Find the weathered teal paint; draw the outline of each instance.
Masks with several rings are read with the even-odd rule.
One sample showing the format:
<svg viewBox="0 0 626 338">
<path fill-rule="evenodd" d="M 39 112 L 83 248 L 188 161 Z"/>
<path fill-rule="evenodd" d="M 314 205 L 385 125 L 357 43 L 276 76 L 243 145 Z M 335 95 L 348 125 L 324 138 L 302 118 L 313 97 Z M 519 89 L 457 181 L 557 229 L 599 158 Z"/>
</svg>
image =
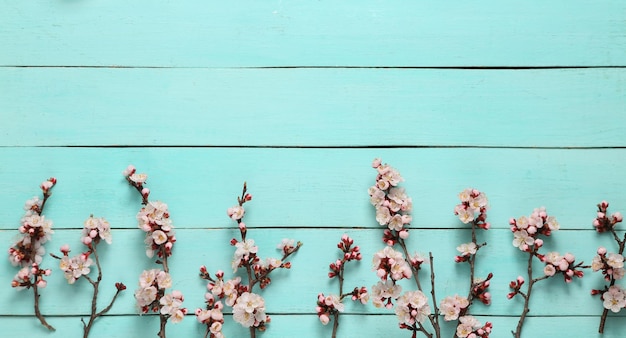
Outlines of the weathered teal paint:
<svg viewBox="0 0 626 338">
<path fill-rule="evenodd" d="M 415 203 L 409 250 L 434 254 L 438 296 L 465 294 L 467 267 L 453 262 L 457 244 L 469 241 L 468 232 L 452 213 L 459 191 L 473 185 L 490 197 L 492 230 L 479 234 L 489 245 L 479 252 L 478 274 L 494 273 L 491 306 L 474 306 L 471 312 L 494 323 L 493 337 L 507 337 L 521 311 L 521 301 L 507 301 L 508 282 L 525 272 L 525 258 L 513 245 L 507 222 L 544 205 L 563 227 L 545 246 L 550 250 L 569 251 L 589 263 L 600 244 L 614 250 L 610 237 L 596 234 L 592 228 L 596 202 L 609 199 L 612 211 L 626 211 L 623 174 L 626 170 L 626 113 L 626 33 L 624 1 L 522 1 L 469 3 L 455 0 L 438 3 L 403 1 L 392 5 L 381 1 L 318 2 L 246 1 L 230 4 L 203 1 L 179 2 L 141 0 L 130 3 L 107 1 L 0 4 L 0 159 L 0 241 L 7 249 L 16 235 L 24 201 L 38 193 L 37 184 L 51 175 L 59 179 L 45 214 L 55 222 L 56 234 L 46 248 L 53 253 L 65 242 L 79 252 L 79 229 L 90 214 L 108 219 L 113 227 L 113 244 L 102 252 L 104 276 L 102 300 L 113 294 L 116 280 L 129 286 L 108 315 L 95 323 L 91 337 L 155 337 L 159 320 L 152 316 L 137 316 L 132 294 L 141 271 L 152 266 L 144 254 L 143 233 L 136 228 L 137 197 L 120 174 L 130 162 L 149 174 L 151 197 L 168 203 L 178 238 L 171 264 L 174 288 L 184 292 L 189 310 L 201 307 L 206 286 L 197 275 L 199 265 L 229 271 L 235 224 L 225 215 L 246 180 L 254 199 L 247 209 L 246 222 L 264 257 L 278 255 L 273 247 L 286 236 L 306 243 L 293 259 L 293 269 L 274 274 L 272 285 L 263 292 L 272 321 L 264 337 L 329 337 L 331 328 L 322 326 L 315 315 L 316 294 L 336 289 L 326 276 L 339 236 L 348 232 L 362 248 L 364 260 L 350 269 L 350 282 L 370 286 L 377 282 L 369 260 L 383 245 L 366 190 L 375 179 L 369 162 L 377 156 L 399 169 L 406 179 L 403 185 Z M 50 257 L 43 264 L 55 269 L 42 296 L 42 310 L 57 331 L 49 334 L 33 319 L 30 295 L 14 292 L 8 284 L 16 271 L 5 258 L 0 261 L 0 323 L 3 337 L 80 337 L 81 320 L 88 312 L 90 288 L 81 281 L 70 287 Z M 595 337 L 602 303 L 588 292 L 603 285 L 600 275 L 587 272 L 586 277 L 567 286 L 557 279 L 538 284 L 524 331 L 526 337 Z M 392 312 L 349 304 L 340 324 L 340 337 L 404 336 Z M 179 325 L 168 325 L 168 337 L 201 337 L 204 331 L 191 314 Z M 624 316 L 609 316 L 604 337 L 622 337 Z M 225 330 L 228 337 L 243 337 L 248 333 L 227 316 Z M 445 336 L 452 336 L 453 326 L 445 325 Z"/>
</svg>

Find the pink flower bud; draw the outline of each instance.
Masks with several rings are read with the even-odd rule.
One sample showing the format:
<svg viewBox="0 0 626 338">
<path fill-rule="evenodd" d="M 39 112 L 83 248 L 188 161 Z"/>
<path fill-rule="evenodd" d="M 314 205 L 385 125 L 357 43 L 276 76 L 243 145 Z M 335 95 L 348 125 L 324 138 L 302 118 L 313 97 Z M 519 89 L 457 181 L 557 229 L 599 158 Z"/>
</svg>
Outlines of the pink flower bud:
<svg viewBox="0 0 626 338">
<path fill-rule="evenodd" d="M 149 188 L 143 188 L 141 192 L 142 196 L 142 197 L 147 198 L 149 196 L 150 192 Z"/>
<path fill-rule="evenodd" d="M 50 276 L 52 271 L 51 269 L 47 269 L 45 270 L 44 271 L 44 275 L 46 276 Z"/>
<path fill-rule="evenodd" d="M 45 181 L 41 183 L 40 188 L 45 192 L 47 192 L 53 185 L 53 183 L 49 181 Z"/>
<path fill-rule="evenodd" d="M 238 225 L 240 230 L 245 230 L 246 228 L 246 224 L 243 222 L 239 222 L 239 224 Z"/>
<path fill-rule="evenodd" d="M 183 300 L 184 298 L 183 299 L 183 295 L 179 290 L 175 290 L 173 291 L 172 292 L 172 297 L 176 299 Z"/>
<path fill-rule="evenodd" d="M 527 229 L 527 233 L 531 235 L 535 234 L 537 232 L 537 228 L 534 226 L 529 226 Z"/>
<path fill-rule="evenodd" d="M 536 239 L 534 243 L 535 246 L 539 248 L 543 246 L 543 240 L 541 239 Z"/>
<path fill-rule="evenodd" d="M 65 255 L 66 255 L 70 252 L 70 248 L 68 244 L 65 244 L 61 246 L 60 251 Z"/>
<path fill-rule="evenodd" d="M 91 230 L 89 234 L 90 237 L 92 238 L 96 238 L 98 234 L 98 231 L 94 229 L 95 230 Z"/>
<path fill-rule="evenodd" d="M 82 238 L 82 243 L 86 245 L 90 245 L 92 242 L 92 238 L 88 236 Z"/>
<path fill-rule="evenodd" d="M 612 215 L 613 220 L 617 223 L 622 222 L 623 218 L 622 214 L 619 212 L 617 212 L 613 214 Z"/>
<path fill-rule="evenodd" d="M 570 253 L 567 253 L 564 255 L 564 259 L 569 263 L 574 263 L 575 259 L 575 256 L 574 255 Z"/>
<path fill-rule="evenodd" d="M 510 218 L 509 220 L 509 224 L 513 226 L 517 225 L 516 224 L 516 222 L 515 218 Z"/>
<path fill-rule="evenodd" d="M 320 321 L 323 325 L 327 325 L 328 324 L 330 320 L 329 316 L 325 314 L 321 314 L 319 317 Z"/>
<path fill-rule="evenodd" d="M 45 288 L 47 286 L 47 282 L 45 280 L 41 279 L 42 280 L 37 281 L 37 286 L 40 288 Z"/>
<path fill-rule="evenodd" d="M 606 214 L 603 212 L 597 212 L 597 218 L 601 218 L 599 219 L 605 218 Z"/>
<path fill-rule="evenodd" d="M 409 236 L 409 234 L 408 230 L 404 229 L 399 232 L 399 237 L 403 239 L 407 239 Z"/>
<path fill-rule="evenodd" d="M 605 255 L 607 253 L 607 249 L 603 247 L 599 247 L 597 251 L 598 254 L 601 255 Z"/>
<path fill-rule="evenodd" d="M 372 168 L 377 168 L 381 165 L 382 161 L 380 158 L 375 158 L 372 163 Z"/>
<path fill-rule="evenodd" d="M 129 176 L 135 173 L 136 171 L 135 167 L 133 165 L 129 165 L 122 173 L 125 177 Z"/>
<path fill-rule="evenodd" d="M 601 205 L 599 205 L 601 209 L 606 210 L 608 208 L 609 204 L 606 200 L 604 200 L 599 204 Z"/>
<path fill-rule="evenodd" d="M 523 277 L 522 276 L 518 276 L 517 279 L 517 281 L 518 285 L 522 285 L 525 281 Z"/>
</svg>

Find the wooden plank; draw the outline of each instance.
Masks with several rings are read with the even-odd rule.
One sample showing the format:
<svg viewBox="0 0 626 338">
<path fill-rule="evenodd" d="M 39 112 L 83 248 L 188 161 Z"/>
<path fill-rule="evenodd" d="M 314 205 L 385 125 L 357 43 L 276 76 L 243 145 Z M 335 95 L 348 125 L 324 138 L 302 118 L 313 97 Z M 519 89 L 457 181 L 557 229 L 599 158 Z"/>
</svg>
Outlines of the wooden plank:
<svg viewBox="0 0 626 338">
<path fill-rule="evenodd" d="M 626 134 L 618 127 L 626 123 L 623 108 L 626 104 L 626 69 L 477 70 L 368 69 L 153 69 L 0 68 L 0 105 L 0 116 L 5 124 L 0 133 L 0 146 L 126 145 L 259 146 L 467 146 L 512 147 L 626 147 Z"/>
<path fill-rule="evenodd" d="M 595 336 L 599 319 L 595 317 L 547 317 L 529 317 L 525 324 L 523 337 L 531 337 L 536 335 L 558 337 Z M 95 323 L 90 338 L 126 338 L 131 337 L 142 338 L 155 336 L 158 329 L 158 319 L 153 317 L 124 316 L 120 317 L 107 317 Z M 408 331 L 398 330 L 395 315 L 383 316 L 344 316 L 339 327 L 339 337 L 350 338 L 394 336 L 406 337 Z M 327 337 L 331 336 L 332 326 L 322 326 L 315 315 L 274 315 L 267 331 L 260 335 L 281 338 L 304 337 Z M 59 329 L 54 333 L 49 333 L 40 328 L 33 318 L 15 317 L 0 317 L 4 332 L 9 336 L 45 337 L 80 337 L 82 333 L 79 319 L 72 317 L 51 318 Z M 203 337 L 203 327 L 198 324 L 193 317 L 189 317 L 178 324 L 168 324 L 167 329 L 168 337 Z M 486 320 L 492 322 L 494 326 L 492 337 L 508 337 L 516 324 L 516 319 L 505 316 L 477 317 L 483 324 Z M 226 337 L 248 337 L 247 330 L 233 323 L 230 317 L 227 316 L 223 331 Z M 609 322 L 602 337 L 609 338 L 623 338 L 623 327 L 619 321 Z M 453 336 L 454 328 L 447 322 L 442 331 L 444 337 Z"/>
<path fill-rule="evenodd" d="M 121 172 L 130 163 L 135 164 L 140 171 L 148 173 L 152 199 L 168 202 L 175 227 L 183 228 L 232 227 L 234 223 L 226 216 L 226 209 L 235 204 L 244 180 L 255 198 L 249 205 L 246 221 L 252 227 L 379 227 L 366 190 L 374 183 L 376 173 L 369 165 L 374 157 L 381 157 L 400 171 L 406 181 L 402 183 L 414 202 L 413 226 L 420 228 L 454 228 L 464 226 L 451 212 L 458 201 L 457 193 L 470 186 L 485 191 L 490 201 L 489 219 L 494 228 L 508 228 L 508 218 L 528 214 L 536 207 L 544 206 L 559 219 L 563 227 L 569 229 L 591 229 L 591 222 L 595 216 L 596 204 L 605 199 L 612 203 L 611 211 L 626 211 L 626 201 L 621 184 L 626 167 L 626 149 L 567 150 L 563 149 L 467 149 L 463 148 L 383 149 L 283 149 L 217 148 L 0 148 L 0 206 L 1 229 L 17 229 L 25 200 L 40 193 L 39 183 L 51 176 L 57 176 L 58 182 L 45 213 L 54 221 L 57 228 L 78 228 L 91 213 L 107 217 L 115 228 L 136 228 L 135 216 L 140 207 L 139 195 L 125 182 Z"/>
<path fill-rule="evenodd" d="M 504 3 L 486 0 L 470 3 L 458 0 L 444 3 L 403 1 L 390 6 L 379 0 L 336 2 L 261 2 L 250 0 L 226 5 L 216 2 L 192 1 L 183 6 L 177 4 L 142 0 L 132 4 L 116 1 L 95 1 L 88 4 L 71 2 L 41 4 L 3 2 L 0 6 L 0 43 L 4 51 L 0 56 L 0 65 L 61 66 L 248 67 L 265 66 L 603 66 L 626 65 L 626 26 L 621 24 L 626 8 L 624 1 L 614 0 L 595 2 L 585 0 L 544 2 L 515 0 Z"/>
<path fill-rule="evenodd" d="M 381 229 L 250 229 L 247 237 L 255 240 L 261 257 L 275 257 L 281 255 L 274 247 L 285 237 L 303 241 L 304 245 L 292 260 L 292 269 L 277 271 L 272 276 L 272 284 L 262 292 L 269 313 L 292 314 L 314 314 L 315 302 L 318 292 L 337 293 L 337 281 L 327 279 L 328 265 L 337 259 L 339 252 L 335 246 L 345 232 L 360 246 L 364 258 L 361 262 L 351 263 L 346 274 L 346 289 L 362 286 L 370 287 L 379 281 L 370 264 L 374 253 L 384 248 Z M 228 241 L 238 235 L 235 229 L 212 230 L 204 229 L 178 229 L 175 250 L 169 262 L 174 289 L 182 291 L 185 296 L 185 306 L 192 309 L 203 306 L 206 283 L 198 277 L 199 265 L 206 265 L 209 271 L 224 270 L 227 278 L 233 275 L 230 266 L 234 250 Z M 472 313 L 479 315 L 519 315 L 523 309 L 521 299 L 507 300 L 509 282 L 526 273 L 527 256 L 512 246 L 512 233 L 505 229 L 494 229 L 479 233 L 478 240 L 489 243 L 479 253 L 476 269 L 476 277 L 485 277 L 490 272 L 494 273 L 490 289 L 493 303 L 489 306 L 477 305 L 472 307 Z M 119 298 L 109 314 L 126 315 L 137 313 L 133 294 L 142 270 L 156 267 L 145 255 L 143 232 L 139 230 L 113 229 L 113 245 L 99 249 L 104 275 L 100 296 L 101 304 L 106 304 L 114 292 L 114 282 L 123 282 L 129 287 Z M 472 240 L 469 230 L 413 230 L 407 243 L 409 251 L 427 255 L 431 251 L 435 259 L 436 287 L 439 302 L 444 296 L 457 294 L 464 295 L 468 292 L 468 266 L 454 263 L 457 245 Z M 599 299 L 590 295 L 590 289 L 604 286 L 601 274 L 587 270 L 585 278 L 566 285 L 560 277 L 541 282 L 534 287 L 530 306 L 533 316 L 594 316 L 602 313 L 602 305 Z M 91 288 L 84 280 L 69 286 L 52 258 L 46 257 L 42 266 L 54 269 L 40 300 L 42 313 L 53 315 L 84 315 L 89 312 Z M 572 252 L 579 260 L 590 262 L 600 244 L 612 251 L 617 250 L 610 236 L 597 235 L 592 231 L 571 231 L 563 230 L 546 240 L 544 251 Z M 0 295 L 0 315 L 32 315 L 32 293 L 25 291 L 16 291 L 9 288 L 10 282 L 17 270 L 11 267 L 7 260 L 3 259 L 1 265 L 4 272 L 0 277 L 0 284 L 5 286 Z M 80 230 L 58 230 L 47 247 L 48 252 L 57 252 L 61 245 L 70 244 L 76 255 L 80 250 Z M 389 311 L 349 302 L 346 306 L 346 313 L 361 314 L 385 314 Z M 14 233 L 0 230 L 0 243 L 9 243 Z M 402 284 L 406 290 L 414 290 L 416 285 L 404 280 Z M 542 264 L 535 264 L 535 276 L 542 276 Z M 426 291 L 430 290 L 428 278 L 426 274 L 422 280 Z M 423 273 L 428 274 L 431 268 L 426 267 Z"/>
</svg>

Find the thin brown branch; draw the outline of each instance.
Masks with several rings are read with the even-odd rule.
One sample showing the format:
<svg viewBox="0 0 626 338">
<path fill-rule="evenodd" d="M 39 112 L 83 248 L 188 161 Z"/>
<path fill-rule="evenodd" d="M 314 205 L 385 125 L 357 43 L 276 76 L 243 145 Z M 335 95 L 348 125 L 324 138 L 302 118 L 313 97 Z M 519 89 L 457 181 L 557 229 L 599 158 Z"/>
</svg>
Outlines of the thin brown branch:
<svg viewBox="0 0 626 338">
<path fill-rule="evenodd" d="M 55 331 L 55 328 L 48 324 L 44 317 L 41 313 L 39 307 L 39 298 L 40 296 L 38 292 L 38 287 L 36 283 L 36 281 L 32 286 L 32 287 L 34 294 L 34 309 L 36 317 L 38 318 L 41 324 L 49 330 L 51 331 Z"/>
</svg>

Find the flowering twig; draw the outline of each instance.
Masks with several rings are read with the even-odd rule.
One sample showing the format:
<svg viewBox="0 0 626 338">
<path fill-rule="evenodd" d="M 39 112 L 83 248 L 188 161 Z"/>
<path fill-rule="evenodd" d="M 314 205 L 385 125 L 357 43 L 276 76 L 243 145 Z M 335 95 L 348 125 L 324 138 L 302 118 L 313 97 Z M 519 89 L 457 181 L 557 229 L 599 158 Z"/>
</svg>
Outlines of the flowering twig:
<svg viewBox="0 0 626 338">
<path fill-rule="evenodd" d="M 574 276 L 582 278 L 584 274 L 581 269 L 589 267 L 583 265 L 583 262 L 576 263 L 574 255 L 568 253 L 561 255 L 557 252 L 551 252 L 544 254 L 540 254 L 539 250 L 543 245 L 543 240 L 538 235 L 550 236 L 552 232 L 558 230 L 560 226 L 555 217 L 548 215 L 544 207 L 535 209 L 530 216 L 523 216 L 517 219 L 510 218 L 509 223 L 514 236 L 513 245 L 528 254 L 528 262 L 527 267 L 528 283 L 525 291 L 520 290 L 526 281 L 522 276 L 518 276 L 516 280 L 510 282 L 509 287 L 513 290 L 506 297 L 510 299 L 519 294 L 524 300 L 524 307 L 516 328 L 512 333 L 515 338 L 520 338 L 525 319 L 530 310 L 529 305 L 533 287 L 538 282 L 562 273 L 565 282 L 570 283 Z M 544 275 L 537 277 L 533 277 L 533 263 L 535 257 L 545 264 L 544 269 Z"/>
<path fill-rule="evenodd" d="M 32 288 L 34 296 L 34 309 L 35 315 L 43 326 L 52 331 L 56 330 L 51 325 L 47 323 L 39 308 L 39 289 L 46 287 L 47 283 L 43 278 L 51 274 L 51 269 L 44 269 L 40 267 L 45 251 L 44 245 L 51 237 L 53 233 L 52 226 L 52 222 L 43 215 L 44 206 L 51 195 L 51 190 L 56 183 L 56 179 L 52 177 L 42 183 L 40 187 L 43 193 L 43 201 L 36 196 L 26 202 L 24 208 L 26 211 L 21 220 L 21 225 L 19 229 L 21 236 L 9 250 L 9 259 L 13 266 L 19 266 L 21 268 L 12 281 L 12 286 L 18 290 L 28 289 Z"/>
<path fill-rule="evenodd" d="M 332 338 L 336 338 L 339 324 L 339 315 L 344 309 L 343 299 L 350 296 L 353 301 L 359 300 L 362 304 L 366 304 L 369 298 L 366 286 L 356 287 L 350 292 L 344 294 L 345 267 L 346 263 L 354 260 L 358 261 L 362 259 L 359 246 L 352 246 L 354 243 L 353 239 L 344 234 L 337 246 L 342 251 L 342 257 L 329 265 L 331 271 L 327 274 L 329 278 L 337 278 L 339 281 L 339 291 L 338 295 L 330 294 L 326 296 L 322 293 L 318 294 L 316 311 L 321 323 L 325 325 L 329 323 L 331 315 L 334 320 L 333 325 Z"/>
<path fill-rule="evenodd" d="M 272 271 L 279 268 L 290 269 L 291 263 L 286 259 L 299 250 L 303 243 L 288 239 L 284 239 L 277 247 L 282 253 L 281 259 L 267 258 L 264 263 L 257 255 L 258 249 L 253 239 L 246 238 L 247 228 L 243 220 L 245 211 L 244 204 L 252 200 L 252 195 L 247 192 L 247 186 L 245 182 L 241 196 L 237 198 L 239 204 L 227 210 L 228 216 L 238 224 L 241 240 L 233 238 L 230 243 L 236 248 L 232 265 L 233 273 L 243 267 L 249 283 L 243 284 L 240 276 L 224 282 L 224 271 L 218 270 L 214 279 L 208 272 L 205 266 L 200 267 L 200 277 L 209 281 L 207 287 L 210 292 L 205 295 L 207 306 L 206 310 L 196 309 L 196 315 L 199 322 L 207 326 L 206 336 L 210 334 L 211 338 L 222 338 L 221 328 L 223 321 L 222 306 L 220 301 L 215 302 L 215 297 L 225 300 L 225 304 L 233 308 L 233 319 L 245 327 L 249 328 L 250 338 L 256 337 L 256 330 L 264 331 L 271 318 L 266 314 L 264 300 L 260 295 L 253 293 L 255 285 L 259 285 L 262 290 L 272 282 L 269 276 Z"/>
<path fill-rule="evenodd" d="M 63 272 L 69 284 L 73 284 L 82 277 L 88 281 L 92 286 L 94 290 L 92 296 L 91 311 L 90 317 L 87 323 L 81 318 L 83 325 L 83 338 L 87 338 L 96 319 L 107 313 L 112 307 L 120 292 L 126 289 L 125 285 L 119 282 L 115 283 L 116 291 L 108 306 L 101 311 L 97 311 L 97 300 L 100 283 L 102 279 L 102 271 L 97 250 L 97 246 L 102 238 L 109 245 L 112 240 L 109 222 L 102 218 L 94 218 L 91 215 L 84 223 L 84 227 L 81 234 L 81 242 L 86 246 L 88 250 L 74 257 L 69 258 L 70 247 L 67 245 L 63 245 L 60 250 L 62 254 L 62 258 L 51 253 L 50 255 L 55 258 L 60 260 L 60 268 Z M 98 274 L 95 280 L 88 276 L 95 259 Z M 94 261 L 89 257 L 94 256 Z"/>
<path fill-rule="evenodd" d="M 409 235 L 407 227 L 412 219 L 409 213 L 412 208 L 412 201 L 398 185 L 403 179 L 396 169 L 386 164 L 382 164 L 380 159 L 375 159 L 371 165 L 378 172 L 375 185 L 369 188 L 370 202 L 376 209 L 376 219 L 381 226 L 386 226 L 383 235 L 383 240 L 387 245 L 384 249 L 376 253 L 373 260 L 373 266 L 381 281 L 372 287 L 372 297 L 374 306 L 390 308 L 394 307 L 393 300 L 397 300 L 395 311 L 399 321 L 399 328 L 411 331 L 414 338 L 418 332 L 429 338 L 433 337 L 433 333 L 429 332 L 423 323 L 428 319 L 433 328 L 435 337 L 440 338 L 439 309 L 436 304 L 433 263 L 432 254 L 429 254 L 431 266 L 431 294 L 434 311 L 432 313 L 426 296 L 423 292 L 418 274 L 424 259 L 419 254 L 410 255 L 405 242 Z M 397 280 L 414 278 L 418 290 L 400 295 L 402 290 Z M 401 247 L 402 253 L 393 249 L 396 243 Z"/>
<path fill-rule="evenodd" d="M 609 310 L 616 313 L 626 306 L 626 292 L 620 285 L 615 285 L 617 280 L 622 279 L 625 273 L 624 266 L 624 259 L 623 255 L 626 244 L 626 232 L 621 240 L 614 227 L 624 219 L 620 212 L 612 213 L 609 218 L 607 215 L 609 203 L 605 200 L 598 204 L 597 218 L 593 220 L 593 225 L 597 232 L 610 232 L 618 246 L 618 253 L 607 253 L 607 249 L 603 247 L 599 247 L 596 255 L 593 259 L 591 267 L 594 272 L 601 271 L 604 276 L 605 281 L 609 282 L 609 286 L 604 286 L 604 289 L 592 289 L 591 295 L 600 295 L 603 302 L 604 309 L 602 313 L 598 332 L 603 334 L 605 324 Z"/>
<path fill-rule="evenodd" d="M 455 207 L 454 212 L 464 224 L 471 224 L 471 242 L 462 244 L 456 248 L 461 253 L 455 257 L 455 262 L 460 263 L 467 262 L 470 268 L 469 283 L 469 289 L 467 298 L 457 296 L 444 298 L 440 307 L 446 321 L 457 320 L 457 330 L 453 337 L 465 337 L 473 333 L 478 337 L 488 337 L 492 327 L 491 323 L 487 322 L 484 327 L 472 328 L 466 323 L 473 322 L 463 317 L 468 316 L 470 308 L 474 300 L 477 299 L 487 306 L 491 303 L 491 295 L 487 290 L 490 284 L 490 280 L 493 276 L 492 272 L 483 280 L 475 278 L 475 268 L 477 253 L 486 243 L 479 244 L 477 240 L 476 230 L 479 229 L 489 230 L 490 224 L 486 222 L 488 205 L 487 197 L 484 193 L 472 188 L 467 188 L 459 194 L 460 203 Z"/>
<path fill-rule="evenodd" d="M 156 263 L 162 265 L 161 269 L 144 270 L 140 277 L 139 286 L 135 293 L 137 304 L 142 313 L 154 312 L 159 313 L 160 327 L 158 334 L 160 338 L 166 338 L 166 324 L 170 318 L 174 324 L 182 321 L 188 309 L 182 307 L 184 298 L 181 292 L 176 290 L 166 295 L 166 290 L 172 286 L 172 281 L 169 273 L 168 258 L 172 254 L 173 244 L 177 242 L 168 209 L 167 204 L 159 201 L 148 201 L 150 190 L 144 187 L 147 178 L 147 174 L 137 174 L 134 166 L 130 165 L 123 173 L 128 183 L 136 189 L 142 197 L 142 202 L 144 206 L 137 215 L 139 228 L 146 232 L 146 255 L 151 259 L 156 252 L 157 258 Z"/>
</svg>

